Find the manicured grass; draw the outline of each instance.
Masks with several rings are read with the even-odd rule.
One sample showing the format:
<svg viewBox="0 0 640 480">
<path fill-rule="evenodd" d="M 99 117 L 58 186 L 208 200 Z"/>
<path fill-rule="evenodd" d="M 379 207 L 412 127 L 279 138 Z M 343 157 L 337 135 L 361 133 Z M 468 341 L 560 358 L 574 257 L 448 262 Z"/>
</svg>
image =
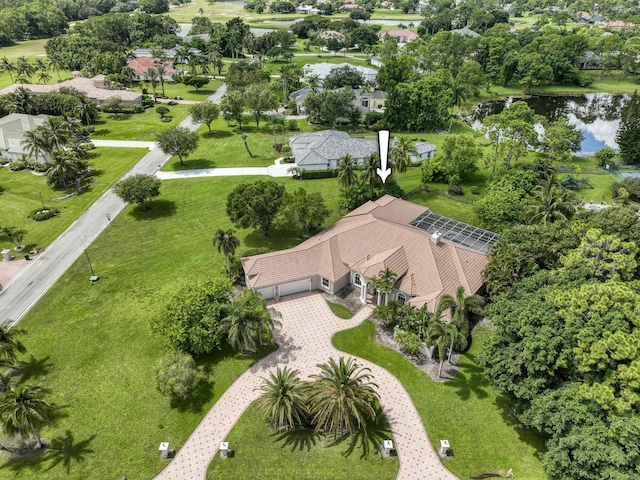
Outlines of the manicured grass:
<svg viewBox="0 0 640 480">
<path fill-rule="evenodd" d="M 166 96 L 170 99 L 175 99 L 176 96 L 180 96 L 184 100 L 189 100 L 202 101 L 206 100 L 208 96 L 214 93 L 224 82 L 221 78 L 211 79 L 210 83 L 196 91 L 194 88 L 180 83 L 165 82 L 165 86 L 164 91 Z M 134 84 L 133 91 L 142 92 L 142 84 Z M 161 96 L 162 93 L 162 89 L 159 83 L 156 87 L 156 93 Z M 148 94 L 152 97 L 153 91 L 148 83 L 146 86 Z"/>
<path fill-rule="evenodd" d="M 53 389 L 51 400 L 63 407 L 53 424 L 41 431 L 47 440 L 63 437 L 68 429 L 75 439 L 69 449 L 70 473 L 66 472 L 64 464 L 49 462 L 39 465 L 33 460 L 20 472 L 23 479 L 104 478 L 125 473 L 130 478 L 150 478 L 166 464 L 158 459 L 158 443 L 169 440 L 172 448 L 179 448 L 215 400 L 254 360 L 225 353 L 199 359 L 200 363 L 212 369 L 209 379 L 213 384 L 210 394 L 199 397 L 197 402 L 173 410 L 155 389 L 153 367 L 166 350 L 161 340 L 150 334 L 149 322 L 163 307 L 165 300 L 184 282 L 224 274 L 225 258 L 211 246 L 211 237 L 218 228 L 227 229 L 233 227 L 225 213 L 225 198 L 237 184 L 255 181 L 256 177 L 237 178 L 205 178 L 162 182 L 160 199 L 150 203 L 152 211 L 142 214 L 128 206 L 88 248 L 94 270 L 102 278 L 90 288 L 87 281 L 88 268 L 85 257 L 79 259 L 19 324 L 29 332 L 24 338 L 29 354 L 34 356 L 32 379 Z M 301 241 L 275 227 L 267 238 L 256 230 L 240 230 L 236 233 L 242 241 L 238 254 L 249 248 L 264 246 L 276 250 L 292 247 Z M 338 220 L 334 179 L 305 182 L 277 179 L 289 188 L 306 187 L 309 191 L 322 192 L 332 213 L 326 226 Z M 19 467 L 3 458 L 4 465 L 0 471 Z"/>
<path fill-rule="evenodd" d="M 338 317 L 344 319 L 349 319 L 353 317 L 353 312 L 343 305 L 328 301 L 326 302 L 334 314 Z"/>
<path fill-rule="evenodd" d="M 47 184 L 46 176 L 37 176 L 28 171 L 11 172 L 8 168 L 0 168 L 0 185 L 4 190 L 0 197 L 0 225 L 24 228 L 28 232 L 23 242 L 29 249 L 47 246 L 117 180 L 142 158 L 147 150 L 122 148 L 98 148 L 92 151 L 90 162 L 96 172 L 90 177 L 89 189 L 78 195 L 65 200 L 52 202 L 51 198 L 63 196 L 65 192 L 51 188 Z M 38 192 L 41 192 L 45 205 L 60 209 L 60 214 L 48 220 L 36 222 L 26 217 L 35 209 L 42 206 Z M 0 237 L 0 249 L 11 246 L 10 242 L 4 237 Z"/>
<path fill-rule="evenodd" d="M 40 39 L 36 40 L 31 40 L 20 42 L 14 46 L 4 47 L 0 47 L 0 58 L 5 56 L 10 60 L 14 60 L 19 57 L 23 56 L 30 57 L 34 57 L 40 55 L 45 55 L 45 45 L 48 39 Z"/>
<path fill-rule="evenodd" d="M 208 468 L 207 479 L 214 480 L 249 478 L 271 480 L 319 480 L 356 479 L 369 480 L 374 478 L 382 480 L 396 478 L 398 469 L 398 459 L 383 460 L 377 453 L 377 447 L 384 439 L 391 438 L 390 430 L 384 415 L 380 415 L 380 426 L 370 425 L 367 430 L 369 437 L 363 446 L 363 439 L 358 436 L 354 443 L 348 435 L 334 440 L 333 436 L 326 436 L 307 431 L 278 432 L 270 428 L 256 407 L 252 405 L 242 416 L 226 438 L 235 452 L 233 460 L 221 460 L 217 455 Z"/>
<path fill-rule="evenodd" d="M 156 133 L 169 128 L 177 126 L 189 113 L 189 105 L 176 105 L 174 106 L 168 106 L 170 113 L 166 116 L 173 120 L 169 122 L 162 122 L 160 115 L 155 112 L 155 107 L 148 108 L 142 114 L 120 114 L 117 120 L 113 114 L 101 114 L 101 119 L 95 123 L 95 131 L 90 137 L 96 139 L 128 140 L 153 141 Z"/>
<path fill-rule="evenodd" d="M 356 59 L 339 55 L 335 55 L 327 53 L 323 53 L 315 56 L 296 56 L 289 62 L 282 60 L 268 60 L 264 65 L 264 69 L 271 74 L 277 74 L 282 66 L 294 64 L 302 68 L 305 64 L 328 63 L 337 64 L 344 63 L 348 63 L 355 66 L 362 66 L 376 69 L 377 67 L 370 65 L 369 66 L 365 60 Z"/>
<path fill-rule="evenodd" d="M 540 454 L 544 451 L 544 439 L 533 432 L 519 426 L 510 414 L 511 406 L 507 399 L 496 393 L 484 376 L 475 359 L 488 333 L 487 328 L 476 328 L 473 333 L 474 341 L 469 351 L 461 359 L 461 369 L 458 375 L 445 383 L 436 383 L 396 352 L 374 343 L 375 326 L 368 320 L 359 327 L 336 334 L 333 339 L 334 345 L 345 352 L 365 358 L 389 370 L 403 383 L 419 412 L 432 444 L 439 445 L 439 439 L 449 439 L 454 454 L 453 458 L 445 462 L 445 466 L 461 479 L 489 472 L 505 473 L 513 467 L 515 477 L 536 480 L 546 478 L 539 459 Z"/>
</svg>

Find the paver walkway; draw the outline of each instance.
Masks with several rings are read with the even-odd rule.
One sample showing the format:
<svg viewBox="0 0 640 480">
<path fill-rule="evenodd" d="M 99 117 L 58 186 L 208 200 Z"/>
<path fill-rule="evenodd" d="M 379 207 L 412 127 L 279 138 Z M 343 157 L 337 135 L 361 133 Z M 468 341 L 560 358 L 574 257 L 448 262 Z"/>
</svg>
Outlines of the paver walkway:
<svg viewBox="0 0 640 480">
<path fill-rule="evenodd" d="M 327 362 L 330 357 L 348 356 L 333 347 L 330 339 L 338 331 L 357 326 L 371 314 L 371 307 L 363 307 L 352 319 L 344 320 L 333 315 L 322 295 L 317 293 L 293 295 L 271 305 L 282 314 L 281 326 L 276 333 L 279 349 L 258 362 L 236 380 L 226 392 L 219 398 L 170 463 L 155 479 L 160 480 L 188 480 L 205 479 L 208 466 L 222 442 L 245 410 L 259 395 L 255 390 L 273 368 L 285 366 L 299 370 L 302 379 L 318 371 L 317 364 Z M 398 479 L 424 480 L 428 479 L 449 480 L 457 479 L 441 463 L 429 440 L 419 415 L 408 394 L 400 382 L 388 371 L 366 360 L 358 359 L 359 363 L 370 369 L 379 387 L 380 403 L 391 427 L 400 462 Z M 240 450 L 242 445 L 230 445 L 231 449 Z"/>
</svg>

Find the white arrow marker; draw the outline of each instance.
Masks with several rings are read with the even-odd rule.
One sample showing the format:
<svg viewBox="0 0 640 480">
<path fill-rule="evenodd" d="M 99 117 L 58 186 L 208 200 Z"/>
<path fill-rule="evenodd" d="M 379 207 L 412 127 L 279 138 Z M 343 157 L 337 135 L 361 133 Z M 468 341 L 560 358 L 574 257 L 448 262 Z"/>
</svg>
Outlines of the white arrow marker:
<svg viewBox="0 0 640 480">
<path fill-rule="evenodd" d="M 387 130 L 380 130 L 378 133 L 379 153 L 380 161 L 380 168 L 377 168 L 377 174 L 381 179 L 384 184 L 391 173 L 391 169 L 387 167 L 388 161 L 389 144 L 390 132 Z"/>
</svg>

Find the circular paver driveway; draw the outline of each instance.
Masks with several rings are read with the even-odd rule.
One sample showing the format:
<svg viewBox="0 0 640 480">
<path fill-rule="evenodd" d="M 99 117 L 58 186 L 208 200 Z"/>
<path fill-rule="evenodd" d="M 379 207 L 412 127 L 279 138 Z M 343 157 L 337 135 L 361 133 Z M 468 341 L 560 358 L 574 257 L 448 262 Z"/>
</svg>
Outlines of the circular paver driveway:
<svg viewBox="0 0 640 480">
<path fill-rule="evenodd" d="M 260 395 L 255 390 L 270 370 L 278 366 L 285 366 L 299 370 L 302 378 L 318 372 L 317 364 L 324 363 L 332 356 L 347 355 L 332 347 L 331 338 L 338 331 L 357 326 L 371 314 L 371 307 L 363 307 L 352 319 L 346 320 L 334 316 L 320 293 L 294 295 L 271 305 L 282 314 L 281 326 L 276 333 L 279 349 L 258 362 L 236 380 L 232 385 L 216 402 L 168 466 L 155 479 L 188 480 L 205 479 L 207 468 L 218 448 L 244 411 Z M 370 362 L 358 358 L 358 362 L 371 369 L 379 388 L 380 402 L 392 430 L 400 462 L 398 479 L 428 479 L 451 480 L 457 478 L 443 467 L 431 445 L 418 413 L 402 384 L 386 370 Z"/>
</svg>

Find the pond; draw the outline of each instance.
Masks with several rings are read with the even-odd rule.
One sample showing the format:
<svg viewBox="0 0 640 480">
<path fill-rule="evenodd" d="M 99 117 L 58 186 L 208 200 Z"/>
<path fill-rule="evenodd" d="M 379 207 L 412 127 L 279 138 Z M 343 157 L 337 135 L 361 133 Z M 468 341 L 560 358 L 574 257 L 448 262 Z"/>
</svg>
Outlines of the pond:
<svg viewBox="0 0 640 480">
<path fill-rule="evenodd" d="M 480 129 L 482 125 L 482 119 L 489 115 L 499 113 L 514 101 L 523 100 L 538 114 L 550 121 L 554 121 L 561 117 L 565 117 L 584 134 L 584 139 L 581 145 L 581 154 L 587 154 L 592 153 L 604 147 L 619 148 L 614 139 L 620 123 L 621 110 L 628 99 L 629 95 L 617 95 L 602 93 L 565 96 L 537 95 L 521 99 L 512 97 L 479 103 L 465 119 L 474 129 Z M 542 126 L 538 125 L 537 130 L 543 132 Z"/>
</svg>

